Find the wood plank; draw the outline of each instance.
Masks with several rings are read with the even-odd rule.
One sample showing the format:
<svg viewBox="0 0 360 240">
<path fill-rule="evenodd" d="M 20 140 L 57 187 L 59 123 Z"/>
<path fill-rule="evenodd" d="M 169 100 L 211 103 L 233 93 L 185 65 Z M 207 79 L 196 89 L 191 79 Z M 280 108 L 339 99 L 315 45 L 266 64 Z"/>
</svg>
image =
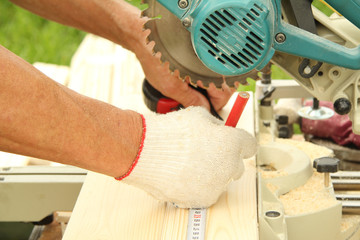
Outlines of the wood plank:
<svg viewBox="0 0 360 240">
<path fill-rule="evenodd" d="M 28 165 L 29 161 L 29 158 L 25 156 L 9 153 L 0 151 L 0 167 L 11 167 L 20 166 L 24 166 Z"/>
<path fill-rule="evenodd" d="M 39 62 L 35 62 L 33 65 L 33 66 L 52 79 L 61 84 L 67 86 L 69 79 L 70 69 L 68 66 L 64 66 L 46 63 Z"/>
<path fill-rule="evenodd" d="M 89 34 L 86 36 L 72 60 L 71 65 L 69 88 L 74 90 L 89 97 L 95 98 L 105 102 L 109 102 L 111 97 L 112 79 L 114 68 L 114 56 L 115 44 L 107 40 Z"/>
<path fill-rule="evenodd" d="M 135 54 L 117 45 L 115 48 L 113 81 L 112 82 L 113 86 L 112 90 L 111 103 L 116 106 L 121 106 L 119 105 L 122 96 L 135 95 L 141 95 L 142 91 L 141 89 L 144 76 L 141 66 L 139 62 L 136 58 Z"/>
</svg>

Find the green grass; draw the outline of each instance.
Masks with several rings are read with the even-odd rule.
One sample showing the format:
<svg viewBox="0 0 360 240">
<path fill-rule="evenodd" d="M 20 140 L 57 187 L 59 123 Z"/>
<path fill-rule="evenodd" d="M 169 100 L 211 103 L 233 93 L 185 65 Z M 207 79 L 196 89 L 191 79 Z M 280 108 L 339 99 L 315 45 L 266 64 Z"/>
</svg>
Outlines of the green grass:
<svg viewBox="0 0 360 240">
<path fill-rule="evenodd" d="M 272 79 L 293 79 L 276 65 L 272 65 L 271 70 L 272 70 L 272 74 L 271 75 Z M 252 79 L 248 78 L 247 80 L 249 84 L 250 85 L 243 86 L 245 85 L 240 85 L 238 89 L 238 91 L 255 91 L 255 87 L 256 81 Z"/>
<path fill-rule="evenodd" d="M 314 0 L 313 3 L 313 5 L 324 13 L 325 15 L 330 16 L 334 11 L 331 9 L 324 3 L 319 0 Z"/>
<path fill-rule="evenodd" d="M 133 5 L 143 11 L 143 10 L 147 9 L 148 5 L 146 4 L 142 4 L 142 0 L 124 0 L 127 2 Z"/>
<path fill-rule="evenodd" d="M 21 57 L 31 63 L 38 62 L 43 62 L 64 65 L 69 65 L 73 55 L 85 35 L 84 32 L 49 21 L 35 15 L 21 8 L 20 8 L 8 1 L 0 1 L 0 7 L 1 11 L 0 18 L 0 44 Z"/>
</svg>

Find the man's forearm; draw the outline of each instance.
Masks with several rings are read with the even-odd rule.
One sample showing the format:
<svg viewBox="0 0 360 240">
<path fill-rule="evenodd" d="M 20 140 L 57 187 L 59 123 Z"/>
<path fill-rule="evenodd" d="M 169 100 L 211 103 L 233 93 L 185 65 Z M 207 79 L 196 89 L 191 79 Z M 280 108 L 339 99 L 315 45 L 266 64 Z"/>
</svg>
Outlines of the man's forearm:
<svg viewBox="0 0 360 240">
<path fill-rule="evenodd" d="M 203 95 L 196 91 L 180 80 L 179 73 L 172 74 L 167 64 L 163 65 L 158 56 L 154 58 L 153 51 L 153 42 L 148 44 L 147 40 L 150 30 L 144 30 L 144 25 L 149 18 L 141 17 L 141 11 L 123 0 L 22 0 L 10 0 L 16 4 L 48 19 L 92 33 L 101 36 L 121 45 L 131 51 L 135 53 L 141 64 L 145 74 L 150 83 L 158 90 L 165 95 L 179 102 L 185 106 L 199 105 L 210 109 L 208 101 Z M 221 91 L 212 91 L 209 97 L 218 96 Z M 218 104 L 214 102 L 216 109 L 220 109 L 223 105 L 222 103 Z M 232 94 L 225 94 L 225 103 Z"/>
<path fill-rule="evenodd" d="M 0 150 L 41 158 L 62 163 L 74 165 L 113 176 L 120 176 L 126 172 L 135 158 L 137 153 L 142 131 L 141 117 L 137 113 L 130 111 L 123 111 L 105 103 L 82 96 L 60 85 L 48 78 L 25 61 L 0 46 L 0 61 L 1 65 L 0 72 Z"/>
<path fill-rule="evenodd" d="M 141 36 L 143 25 L 147 19 L 140 19 L 141 11 L 135 7 L 122 0 L 50 0 L 10 0 L 14 3 L 32 12 L 50 20 L 52 20 L 62 24 L 74 27 L 106 38 L 132 51 L 136 51 L 137 45 L 144 42 L 146 36 Z"/>
</svg>

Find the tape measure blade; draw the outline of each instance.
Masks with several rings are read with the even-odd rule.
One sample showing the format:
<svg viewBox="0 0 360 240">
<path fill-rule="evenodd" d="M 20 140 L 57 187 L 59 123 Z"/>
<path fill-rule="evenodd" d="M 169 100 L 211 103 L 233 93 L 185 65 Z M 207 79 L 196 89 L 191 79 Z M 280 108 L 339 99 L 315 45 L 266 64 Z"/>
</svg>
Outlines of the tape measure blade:
<svg viewBox="0 0 360 240">
<path fill-rule="evenodd" d="M 194 208 L 189 210 L 188 226 L 187 231 L 187 240 L 204 240 L 205 238 L 206 217 L 207 209 L 204 209 Z"/>
</svg>

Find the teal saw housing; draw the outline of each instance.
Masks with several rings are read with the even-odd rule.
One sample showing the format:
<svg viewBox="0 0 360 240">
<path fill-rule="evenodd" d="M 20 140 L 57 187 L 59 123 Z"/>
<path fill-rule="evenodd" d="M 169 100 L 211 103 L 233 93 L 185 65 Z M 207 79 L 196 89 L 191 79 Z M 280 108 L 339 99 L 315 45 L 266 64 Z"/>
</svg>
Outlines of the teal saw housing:
<svg viewBox="0 0 360 240">
<path fill-rule="evenodd" d="M 350 49 L 284 22 L 281 18 L 281 0 L 189 0 L 185 1 L 171 0 L 157 0 L 179 19 L 191 34 L 192 45 L 199 59 L 210 69 L 220 74 L 227 76 L 241 75 L 255 69 L 260 70 L 270 61 L 275 51 L 279 51 L 344 67 L 352 69 L 360 69 L 360 46 Z M 327 0 L 330 4 L 350 21 L 359 28 L 360 22 L 360 0 Z"/>
</svg>

